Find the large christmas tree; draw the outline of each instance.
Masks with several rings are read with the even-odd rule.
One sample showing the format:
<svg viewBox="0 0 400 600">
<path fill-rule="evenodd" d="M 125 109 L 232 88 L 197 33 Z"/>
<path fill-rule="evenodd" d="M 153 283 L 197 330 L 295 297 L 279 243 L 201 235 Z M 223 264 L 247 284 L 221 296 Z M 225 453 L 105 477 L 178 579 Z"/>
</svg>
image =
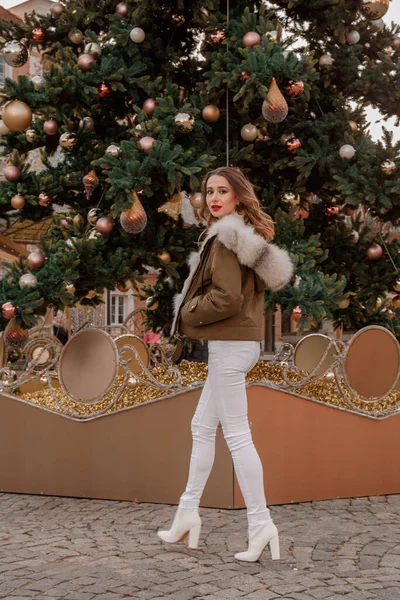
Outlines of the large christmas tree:
<svg viewBox="0 0 400 600">
<path fill-rule="evenodd" d="M 0 131 L 8 165 L 0 190 L 2 218 L 39 220 L 54 216 L 53 224 L 42 239 L 40 251 L 12 265 L 0 285 L 1 329 L 15 314 L 17 323 L 29 328 L 46 309 L 101 302 L 102 292 L 132 282 L 147 298 L 149 326 L 168 332 L 171 321 L 172 297 L 180 288 L 187 271 L 185 260 L 199 235 L 199 224 L 182 217 L 185 202 L 198 207 L 201 176 L 209 169 L 225 164 L 241 167 L 255 185 L 262 204 L 276 221 L 276 242 L 289 250 L 297 267 L 294 282 L 278 294 L 266 293 L 266 310 L 280 305 L 284 313 L 297 315 L 303 328 L 328 318 L 353 329 L 376 322 L 400 334 L 400 321 L 396 310 L 400 300 L 391 293 L 400 291 L 398 241 L 388 241 L 400 214 L 399 143 L 393 144 L 389 131 L 382 142 L 374 143 L 368 132 L 364 110 L 369 104 L 379 108 L 385 118 L 400 114 L 400 26 L 381 23 L 390 0 L 301 0 L 262 2 L 203 0 L 73 1 L 53 4 L 49 16 L 27 15 L 24 24 L 0 23 L 5 61 L 15 66 L 22 65 L 34 45 L 44 54 L 44 77 L 7 79 L 2 91 L 3 109 Z M 34 170 L 28 152 L 41 147 L 44 169 Z M 154 287 L 145 286 L 149 266 L 159 270 Z"/>
</svg>

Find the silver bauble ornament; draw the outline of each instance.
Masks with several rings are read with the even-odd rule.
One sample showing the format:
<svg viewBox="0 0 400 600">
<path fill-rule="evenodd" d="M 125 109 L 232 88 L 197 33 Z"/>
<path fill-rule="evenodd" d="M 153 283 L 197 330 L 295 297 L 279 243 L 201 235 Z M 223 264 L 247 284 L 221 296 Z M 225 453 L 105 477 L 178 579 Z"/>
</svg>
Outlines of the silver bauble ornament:
<svg viewBox="0 0 400 600">
<path fill-rule="evenodd" d="M 37 279 L 34 275 L 30 273 L 27 273 L 22 275 L 19 279 L 19 286 L 21 289 L 25 287 L 28 287 L 33 288 L 37 286 Z"/>
<path fill-rule="evenodd" d="M 248 123 L 243 126 L 240 133 L 242 138 L 247 142 L 251 142 L 255 140 L 257 138 L 259 131 L 256 126 L 250 123 Z"/>
<path fill-rule="evenodd" d="M 35 142 L 37 135 L 36 131 L 33 129 L 28 129 L 25 134 L 25 136 L 28 142 L 31 143 Z"/>
<path fill-rule="evenodd" d="M 106 154 L 114 157 L 118 157 L 121 156 L 122 152 L 119 146 L 115 145 L 116 144 L 112 144 L 108 146 L 105 152 Z"/>
<path fill-rule="evenodd" d="M 388 159 L 381 163 L 380 168 L 383 174 L 387 176 L 389 176 L 393 174 L 397 169 L 397 167 L 394 161 Z"/>
<path fill-rule="evenodd" d="M 319 59 L 319 64 L 322 66 L 330 66 L 332 65 L 334 61 L 333 57 L 327 54 L 323 54 Z"/>
<path fill-rule="evenodd" d="M 95 128 L 95 122 L 93 118 L 88 116 L 86 116 L 81 119 L 79 123 L 79 129 L 88 132 L 93 132 Z"/>
<path fill-rule="evenodd" d="M 352 30 L 346 34 L 346 39 L 349 44 L 356 44 L 358 43 L 360 39 L 360 35 L 358 31 L 354 30 Z"/>
<path fill-rule="evenodd" d="M 130 38 L 133 42 L 138 43 L 139 43 L 143 42 L 145 38 L 145 34 L 144 30 L 138 27 L 136 27 L 131 30 L 130 34 Z"/>
<path fill-rule="evenodd" d="M 10 66 L 16 68 L 22 67 L 28 60 L 28 51 L 26 46 L 22 43 L 17 40 L 11 40 L 13 41 L 6 42 L 3 47 L 3 56 L 6 63 Z"/>
<path fill-rule="evenodd" d="M 79 44 L 82 42 L 83 38 L 83 33 L 79 30 L 75 30 L 77 31 L 71 31 L 68 36 L 71 42 L 78 45 Z"/>
<path fill-rule="evenodd" d="M 41 91 L 44 86 L 46 82 L 45 78 L 44 77 L 40 75 L 36 75 L 31 78 L 31 81 L 36 92 L 37 91 Z"/>
<path fill-rule="evenodd" d="M 189 133 L 193 130 L 195 123 L 195 118 L 188 113 L 181 112 L 177 114 L 174 118 L 175 127 L 178 132 L 184 134 Z"/>
<path fill-rule="evenodd" d="M 84 53 L 87 54 L 95 56 L 97 55 L 100 56 L 101 54 L 101 47 L 98 43 L 90 42 L 85 45 L 84 49 Z"/>
<path fill-rule="evenodd" d="M 340 156 L 349 160 L 353 158 L 356 152 L 355 148 L 351 145 L 349 144 L 345 144 L 340 148 L 339 153 Z"/>
<path fill-rule="evenodd" d="M 87 220 L 90 225 L 95 226 L 95 225 L 101 214 L 101 210 L 98 208 L 94 208 L 90 209 L 87 215 Z"/>
<path fill-rule="evenodd" d="M 76 134 L 70 132 L 66 132 L 61 135 L 59 140 L 59 144 L 63 149 L 67 151 L 71 151 L 75 149 L 78 143 L 77 137 Z"/>
</svg>

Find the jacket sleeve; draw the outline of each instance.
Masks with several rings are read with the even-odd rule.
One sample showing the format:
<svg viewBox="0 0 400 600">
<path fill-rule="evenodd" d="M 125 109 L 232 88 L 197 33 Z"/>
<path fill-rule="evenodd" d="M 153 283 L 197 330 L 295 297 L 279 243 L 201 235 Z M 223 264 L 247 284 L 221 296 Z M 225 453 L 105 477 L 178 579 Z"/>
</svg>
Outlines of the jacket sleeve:
<svg viewBox="0 0 400 600">
<path fill-rule="evenodd" d="M 242 276 L 241 267 L 235 254 L 229 250 L 220 242 L 216 242 L 213 250 L 212 265 L 212 288 L 207 294 L 196 296 L 184 304 L 181 313 L 182 322 L 190 326 L 196 326 L 207 325 L 230 317 L 240 312 L 243 303 L 242 286 Z"/>
</svg>

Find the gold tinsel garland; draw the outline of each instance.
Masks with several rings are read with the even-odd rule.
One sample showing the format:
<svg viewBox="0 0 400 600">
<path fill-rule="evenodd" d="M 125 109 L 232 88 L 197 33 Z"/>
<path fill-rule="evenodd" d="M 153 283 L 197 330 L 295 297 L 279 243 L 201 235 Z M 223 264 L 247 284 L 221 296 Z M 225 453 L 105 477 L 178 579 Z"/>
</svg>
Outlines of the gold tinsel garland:
<svg viewBox="0 0 400 600">
<path fill-rule="evenodd" d="M 155 388 L 145 383 L 138 382 L 133 388 L 126 387 L 116 403 L 107 409 L 122 382 L 123 377 L 117 377 L 112 390 L 99 402 L 93 404 L 77 403 L 63 394 L 62 390 L 58 386 L 54 390 L 59 403 L 66 411 L 61 410 L 53 398 L 48 388 L 44 386 L 42 390 L 15 395 L 28 402 L 58 412 L 66 413 L 70 410 L 76 418 L 87 418 L 97 413 L 108 414 L 121 410 L 126 409 L 173 394 L 175 392 Z M 352 409 L 339 392 L 335 383 L 323 379 L 313 381 L 293 390 L 287 389 L 281 389 L 292 394 L 319 401 L 338 408 L 349 410 Z M 284 367 L 280 364 L 259 361 L 247 377 L 247 383 L 251 384 L 270 383 L 276 385 L 284 384 L 283 375 Z M 353 396 L 352 401 L 356 406 L 367 414 L 372 414 L 384 410 L 394 414 L 400 410 L 397 405 L 400 400 L 400 392 L 395 392 L 376 402 L 367 402 L 359 400 Z M 207 375 L 207 367 L 205 363 L 187 362 L 178 366 L 182 376 L 181 386 L 189 389 L 192 384 L 206 381 Z M 159 367 L 151 371 L 152 375 L 161 383 L 170 384 L 174 381 L 173 375 L 166 373 L 166 367 Z M 289 371 L 288 376 L 294 382 L 300 381 L 307 375 L 304 373 L 297 374 L 293 371 Z M 146 380 L 146 375 L 142 372 L 141 377 Z"/>
</svg>

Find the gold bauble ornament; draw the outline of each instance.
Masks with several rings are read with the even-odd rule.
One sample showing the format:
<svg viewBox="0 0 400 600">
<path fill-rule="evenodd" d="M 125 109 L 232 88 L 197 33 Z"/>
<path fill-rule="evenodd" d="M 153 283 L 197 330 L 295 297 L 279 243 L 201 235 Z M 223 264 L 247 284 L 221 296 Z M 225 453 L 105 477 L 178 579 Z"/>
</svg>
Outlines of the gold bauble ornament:
<svg viewBox="0 0 400 600">
<path fill-rule="evenodd" d="M 86 200 L 90 200 L 91 197 L 95 188 L 99 185 L 99 179 L 96 174 L 96 172 L 92 169 L 84 176 L 82 180 L 85 188 L 86 194 Z"/>
<path fill-rule="evenodd" d="M 82 31 L 78 30 L 74 30 L 76 31 L 71 31 L 68 35 L 69 38 L 72 43 L 77 44 L 77 45 L 81 43 L 83 39 L 83 35 Z"/>
<path fill-rule="evenodd" d="M 220 115 L 220 111 L 218 107 L 212 104 L 209 104 L 204 107 L 202 111 L 202 119 L 208 123 L 212 123 L 215 122 L 219 119 Z"/>
<path fill-rule="evenodd" d="M 15 209 L 22 209 L 25 205 L 26 202 L 24 196 L 23 196 L 20 194 L 15 194 L 11 199 L 11 206 Z"/>
<path fill-rule="evenodd" d="M 63 281 L 62 287 L 63 291 L 69 294 L 75 294 L 76 290 L 75 286 L 72 282 L 66 281 L 64 283 Z"/>
<path fill-rule="evenodd" d="M 281 196 L 280 198 L 283 203 L 286 204 L 292 208 L 298 207 L 298 206 L 300 202 L 300 195 L 293 192 L 284 192 Z"/>
<path fill-rule="evenodd" d="M 122 212 L 120 216 L 120 223 L 122 227 L 126 232 L 135 234 L 141 232 L 146 227 L 147 223 L 147 216 L 143 206 L 136 192 L 133 190 L 132 195 L 134 199 L 134 202 L 130 208 Z"/>
<path fill-rule="evenodd" d="M 165 264 L 169 264 L 170 263 L 172 259 L 171 255 L 168 251 L 164 251 L 156 256 L 162 262 Z"/>
<path fill-rule="evenodd" d="M 64 6 L 60 3 L 55 2 L 51 4 L 50 11 L 53 16 L 59 16 L 64 10 Z"/>
<path fill-rule="evenodd" d="M 148 310 L 156 310 L 158 307 L 159 303 L 156 297 L 155 296 L 151 296 L 147 298 L 145 303 Z"/>
<path fill-rule="evenodd" d="M 397 295 L 392 299 L 392 303 L 395 308 L 400 308 L 400 295 Z"/>
<path fill-rule="evenodd" d="M 393 288 L 396 292 L 400 292 L 400 278 L 398 279 L 397 279 L 393 285 Z"/>
<path fill-rule="evenodd" d="M 297 81 L 291 80 L 285 88 L 286 93 L 290 96 L 296 98 L 304 91 L 304 83 L 301 81 Z"/>
<path fill-rule="evenodd" d="M 331 382 L 335 381 L 335 373 L 332 371 L 328 371 L 325 375 L 325 379 L 327 382 Z"/>
<path fill-rule="evenodd" d="M 67 151 L 71 151 L 75 149 L 78 143 L 77 137 L 76 134 L 70 132 L 66 132 L 61 135 L 59 140 L 59 144 L 63 149 Z"/>
<path fill-rule="evenodd" d="M 381 163 L 380 167 L 381 171 L 384 175 L 389 176 L 393 174 L 397 169 L 395 162 L 388 159 L 387 160 Z"/>
<path fill-rule="evenodd" d="M 199 209 L 203 206 L 203 202 L 201 193 L 199 192 L 195 193 L 190 196 L 190 202 L 191 206 L 195 209 Z"/>
<path fill-rule="evenodd" d="M 382 298 L 378 297 L 377 298 L 375 304 L 375 309 L 378 310 L 380 309 L 383 303 L 383 302 Z"/>
<path fill-rule="evenodd" d="M 356 132 L 358 130 L 358 126 L 356 122 L 354 120 L 350 120 L 349 123 L 350 128 L 352 132 Z"/>
<path fill-rule="evenodd" d="M 5 125 L 12 131 L 22 131 L 27 128 L 28 128 L 32 121 L 32 112 L 30 108 L 26 103 L 19 100 L 12 100 L 3 107 L 2 114 L 2 119 Z"/>
<path fill-rule="evenodd" d="M 182 193 L 175 193 L 169 200 L 169 201 L 164 204 L 156 210 L 160 213 L 164 213 L 172 218 L 177 221 L 181 212 L 182 208 Z"/>
<path fill-rule="evenodd" d="M 351 299 L 347 298 L 345 299 L 339 303 L 339 307 L 342 309 L 347 309 L 350 304 L 350 300 Z"/>
<path fill-rule="evenodd" d="M 360 11 L 363 16 L 368 19 L 373 20 L 377 20 L 381 18 L 385 15 L 388 10 L 389 6 L 389 0 L 361 0 L 361 4 Z"/>
<path fill-rule="evenodd" d="M 288 113 L 288 106 L 286 101 L 279 89 L 279 88 L 274 77 L 272 80 L 267 96 L 262 105 L 262 113 L 264 118 L 269 122 L 274 123 L 278 123 L 284 120 Z"/>
<path fill-rule="evenodd" d="M 49 207 L 52 201 L 50 195 L 45 192 L 41 192 L 39 195 L 38 202 L 39 205 L 43 207 Z"/>
</svg>

